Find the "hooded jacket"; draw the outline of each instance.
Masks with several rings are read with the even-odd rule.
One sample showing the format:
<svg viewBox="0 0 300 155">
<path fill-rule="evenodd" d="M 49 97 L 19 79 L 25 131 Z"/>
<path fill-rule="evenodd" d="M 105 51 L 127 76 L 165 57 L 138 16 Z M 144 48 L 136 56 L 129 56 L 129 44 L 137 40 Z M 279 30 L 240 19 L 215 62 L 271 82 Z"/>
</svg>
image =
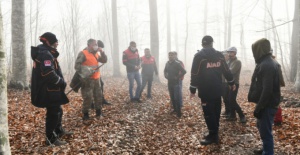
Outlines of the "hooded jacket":
<svg viewBox="0 0 300 155">
<path fill-rule="evenodd" d="M 32 70 L 31 85 L 31 100 L 32 104 L 38 107 L 44 108 L 45 107 L 57 106 L 68 103 L 69 101 L 64 91 L 66 86 L 64 80 L 57 58 L 60 54 L 56 51 L 57 50 L 45 45 L 40 45 L 36 47 L 31 47 L 31 57 L 34 62 Z"/>
<path fill-rule="evenodd" d="M 213 48 L 203 48 L 202 50 L 197 53 L 194 57 L 192 65 L 191 75 L 191 79 L 190 92 L 195 95 L 196 89 L 198 89 L 198 96 L 202 99 L 214 99 L 222 96 L 222 76 L 223 74 L 226 80 L 227 80 L 229 85 L 233 85 L 234 83 L 233 77 L 225 61 L 225 59 L 222 53 L 217 51 Z"/>
<path fill-rule="evenodd" d="M 280 66 L 271 56 L 270 49 L 270 42 L 266 39 L 261 39 L 257 41 L 252 45 L 252 50 L 254 58 L 257 64 L 255 68 L 254 72 L 252 76 L 250 88 L 248 96 L 248 101 L 256 103 L 256 110 L 261 110 L 265 108 L 277 108 L 280 102 L 280 94 L 281 96 L 280 89 Z"/>
</svg>

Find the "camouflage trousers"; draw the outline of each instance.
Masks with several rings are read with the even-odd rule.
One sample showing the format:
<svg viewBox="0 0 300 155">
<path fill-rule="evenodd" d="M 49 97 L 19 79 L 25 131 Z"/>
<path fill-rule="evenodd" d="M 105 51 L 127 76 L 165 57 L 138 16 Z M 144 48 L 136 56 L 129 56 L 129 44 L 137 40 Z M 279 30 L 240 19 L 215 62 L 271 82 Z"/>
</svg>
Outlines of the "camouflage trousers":
<svg viewBox="0 0 300 155">
<path fill-rule="evenodd" d="M 83 100 L 82 111 L 84 113 L 88 113 L 88 112 L 91 107 L 91 103 L 94 102 L 95 106 L 95 109 L 98 110 L 102 108 L 102 93 L 101 89 L 100 80 L 98 79 L 88 79 L 84 80 L 82 85 L 81 92 Z"/>
</svg>

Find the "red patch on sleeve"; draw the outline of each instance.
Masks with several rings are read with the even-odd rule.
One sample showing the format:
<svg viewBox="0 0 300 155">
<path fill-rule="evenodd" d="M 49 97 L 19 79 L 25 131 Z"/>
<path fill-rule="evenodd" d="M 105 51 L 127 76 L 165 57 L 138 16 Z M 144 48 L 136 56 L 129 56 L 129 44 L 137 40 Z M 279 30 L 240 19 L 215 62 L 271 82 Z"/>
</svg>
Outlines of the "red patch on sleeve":
<svg viewBox="0 0 300 155">
<path fill-rule="evenodd" d="M 44 65 L 47 66 L 51 66 L 51 61 L 49 60 L 44 60 Z"/>
</svg>

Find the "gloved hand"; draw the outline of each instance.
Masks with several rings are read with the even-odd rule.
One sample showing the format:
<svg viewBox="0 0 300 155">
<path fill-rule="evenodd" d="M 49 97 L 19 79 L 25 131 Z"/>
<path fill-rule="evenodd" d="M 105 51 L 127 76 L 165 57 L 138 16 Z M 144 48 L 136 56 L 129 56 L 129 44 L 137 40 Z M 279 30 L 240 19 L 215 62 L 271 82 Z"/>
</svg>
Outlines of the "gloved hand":
<svg viewBox="0 0 300 155">
<path fill-rule="evenodd" d="M 263 111 L 264 110 L 256 108 L 254 111 L 253 116 L 254 114 L 254 118 L 255 116 L 258 120 L 259 119 L 262 117 Z"/>
</svg>

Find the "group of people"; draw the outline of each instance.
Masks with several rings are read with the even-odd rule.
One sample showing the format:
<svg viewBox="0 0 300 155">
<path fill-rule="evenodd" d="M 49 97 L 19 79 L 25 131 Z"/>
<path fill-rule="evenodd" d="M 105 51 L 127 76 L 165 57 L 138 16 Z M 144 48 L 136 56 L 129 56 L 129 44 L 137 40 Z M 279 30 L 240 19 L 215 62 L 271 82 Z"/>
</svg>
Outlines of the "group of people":
<svg viewBox="0 0 300 155">
<path fill-rule="evenodd" d="M 246 123 L 246 117 L 236 100 L 239 87 L 239 79 L 241 68 L 241 62 L 236 58 L 237 50 L 234 46 L 225 51 L 229 58 L 225 58 L 222 52 L 217 51 L 213 47 L 213 38 L 205 35 L 202 39 L 202 49 L 196 53 L 192 62 L 190 88 L 190 98 L 194 97 L 197 90 L 200 98 L 206 124 L 209 132 L 200 143 L 204 145 L 219 143 L 219 123 L 221 112 L 222 95 L 225 106 L 225 110 L 224 114 L 229 121 L 236 120 L 236 113 L 238 113 L 241 123 Z M 57 146 L 66 144 L 66 141 L 59 140 L 61 136 L 74 134 L 71 132 L 65 131 L 62 127 L 62 118 L 63 112 L 61 105 L 68 103 L 69 101 L 65 93 L 66 83 L 63 77 L 57 58 L 59 54 L 57 50 L 58 42 L 56 37 L 53 33 L 47 32 L 40 37 L 41 44 L 36 47 L 32 47 L 31 52 L 32 59 L 34 63 L 32 73 L 32 87 L 31 98 L 33 105 L 46 109 L 46 145 L 52 144 Z M 280 102 L 280 82 L 282 79 L 280 66 L 272 57 L 270 42 L 266 39 L 261 39 L 252 44 L 252 50 L 256 65 L 252 78 L 248 98 L 249 102 L 254 102 L 256 105 L 253 114 L 257 119 L 257 125 L 263 144 L 263 148 L 255 152 L 262 154 L 274 154 L 274 142 L 272 132 L 272 126 L 275 114 Z M 88 120 L 91 103 L 94 103 L 94 108 L 96 112 L 96 117 L 103 116 L 102 109 L 103 99 L 103 84 L 100 83 L 101 76 L 99 62 L 103 63 L 107 63 L 107 57 L 102 48 L 101 43 L 94 39 L 89 39 L 86 48 L 78 54 L 75 64 L 76 73 L 79 80 L 83 102 L 82 106 L 83 120 Z M 136 43 L 132 41 L 129 46 L 123 53 L 122 62 L 126 66 L 127 76 L 129 83 L 129 89 L 130 101 L 135 102 L 141 102 L 140 98 L 144 88 L 148 82 L 147 95 L 148 100 L 152 98 L 151 89 L 154 74 L 158 75 L 155 59 L 152 55 L 149 48 L 144 49 L 144 56 L 140 57 L 136 47 Z M 177 57 L 177 53 L 172 50 L 169 54 L 169 60 L 166 64 L 164 70 L 164 76 L 168 82 L 168 88 L 172 107 L 173 107 L 172 113 L 176 113 L 177 117 L 181 117 L 182 99 L 182 81 L 186 72 L 184 65 Z M 138 84 L 134 95 L 133 91 L 134 80 Z M 139 70 L 142 69 L 141 76 Z"/>
</svg>

